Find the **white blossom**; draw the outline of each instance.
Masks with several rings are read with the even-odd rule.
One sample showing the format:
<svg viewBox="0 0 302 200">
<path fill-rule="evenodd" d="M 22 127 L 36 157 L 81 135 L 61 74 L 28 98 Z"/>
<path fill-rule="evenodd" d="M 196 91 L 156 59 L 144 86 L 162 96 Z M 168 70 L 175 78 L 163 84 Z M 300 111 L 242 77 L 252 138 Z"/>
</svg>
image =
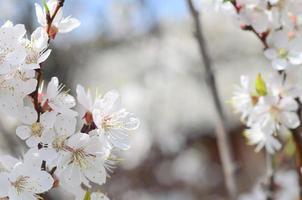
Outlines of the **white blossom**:
<svg viewBox="0 0 302 200">
<path fill-rule="evenodd" d="M 64 85 L 59 85 L 59 81 L 57 77 L 52 77 L 51 80 L 48 85 L 46 94 L 41 98 L 43 98 L 42 105 L 46 107 L 48 107 L 49 106 L 51 110 L 55 111 L 55 112 L 71 116 L 77 116 L 77 112 L 71 109 L 76 105 L 74 97 L 70 95 L 65 91 L 63 91 L 64 87 Z"/>
<path fill-rule="evenodd" d="M 236 87 L 235 90 L 234 94 L 232 98 L 232 104 L 236 112 L 242 113 L 241 114 L 241 118 L 242 120 L 246 120 L 253 110 L 254 107 L 258 102 L 259 97 L 253 91 L 249 78 L 246 76 L 241 76 L 241 85 Z"/>
<path fill-rule="evenodd" d="M 93 111 L 93 119 L 100 133 L 106 135 L 109 142 L 115 147 L 126 151 L 129 147 L 129 134 L 133 131 L 137 129 L 140 123 L 138 119 L 133 116 L 133 114 L 120 107 L 119 94 L 115 91 L 110 91 L 105 94 L 102 99 L 98 100 L 96 108 Z"/>
<path fill-rule="evenodd" d="M 60 9 L 56 15 L 52 23 L 52 25 L 50 29 L 50 37 L 54 38 L 55 37 L 57 33 L 67 33 L 78 27 L 80 25 L 80 21 L 70 16 L 69 16 L 65 18 L 64 19 L 62 9 Z M 42 27 L 47 28 L 46 10 L 42 8 L 39 4 L 35 4 L 36 11 L 36 15 L 39 23 Z M 57 0 L 48 0 L 47 5 L 49 9 L 50 15 L 50 16 L 54 16 L 53 15 L 57 6 L 58 2 Z"/>
<path fill-rule="evenodd" d="M 34 108 L 25 107 L 21 113 L 22 115 L 20 118 L 25 125 L 21 125 L 16 129 L 16 133 L 22 140 L 26 140 L 26 144 L 30 147 L 33 147 L 46 140 L 47 140 L 47 135 L 49 135 L 48 131 L 49 132 L 52 132 L 53 126 L 55 122 L 56 114 L 55 112 L 47 112 L 43 113 L 40 117 L 40 119 L 38 122 L 38 117 L 37 113 Z"/>
<path fill-rule="evenodd" d="M 292 65 L 297 65 L 302 64 L 302 50 L 301 46 L 302 42 L 301 38 L 291 38 L 289 37 L 287 32 L 285 31 L 278 31 L 276 32 L 271 32 L 267 40 L 270 46 L 267 50 L 264 51 L 265 56 L 269 59 L 271 60 L 273 68 L 277 70 L 283 70 Z"/>
<path fill-rule="evenodd" d="M 50 174 L 45 171 L 42 171 L 37 169 L 35 170 L 30 163 L 26 163 L 18 162 L 14 166 L 8 173 L 0 173 L 0 198 L 4 198 L 7 197 L 14 200 L 32 200 L 37 199 L 38 195 L 51 189 L 54 181 Z"/>
<path fill-rule="evenodd" d="M 91 137 L 87 134 L 81 133 L 77 133 L 73 135 L 66 141 L 65 150 L 59 159 L 59 176 L 63 179 L 66 184 L 71 185 L 79 185 L 82 183 L 86 183 L 88 180 L 95 183 L 101 185 L 105 183 L 107 174 L 105 166 L 105 163 L 108 155 L 105 154 L 103 148 L 100 144 L 98 139 Z"/>
<path fill-rule="evenodd" d="M 48 49 L 47 50 L 48 44 L 48 36 L 44 28 L 39 27 L 33 32 L 31 36 L 31 40 L 25 39 L 23 43 L 24 43 L 26 50 L 26 55 L 25 62 L 20 66 L 24 69 L 35 69 L 40 68 L 39 64 L 45 61 L 49 56 L 52 50 Z"/>
</svg>

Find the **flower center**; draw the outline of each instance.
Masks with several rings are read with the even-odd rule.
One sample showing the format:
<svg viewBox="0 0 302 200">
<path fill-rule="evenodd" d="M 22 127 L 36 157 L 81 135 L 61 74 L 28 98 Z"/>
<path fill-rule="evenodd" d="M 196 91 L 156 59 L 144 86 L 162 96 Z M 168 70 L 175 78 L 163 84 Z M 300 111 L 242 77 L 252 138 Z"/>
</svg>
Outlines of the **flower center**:
<svg viewBox="0 0 302 200">
<path fill-rule="evenodd" d="M 269 111 L 274 118 L 277 118 L 278 114 L 279 116 L 280 110 L 279 108 L 275 106 L 271 106 L 270 110 Z"/>
<path fill-rule="evenodd" d="M 16 190 L 19 195 L 22 191 L 24 191 L 26 187 L 26 185 L 28 182 L 29 177 L 23 176 L 19 176 L 17 180 L 16 181 L 11 183 L 12 186 L 15 187 Z"/>
<path fill-rule="evenodd" d="M 285 48 L 282 48 L 278 49 L 278 54 L 280 58 L 286 58 L 288 54 L 288 52 Z"/>
<path fill-rule="evenodd" d="M 8 50 L 6 49 L 0 49 L 0 64 L 3 64 L 8 53 Z"/>
<path fill-rule="evenodd" d="M 250 99 L 251 97 L 251 101 L 254 107 L 258 102 L 259 98 L 259 97 L 254 95 L 251 95 Z"/>
<path fill-rule="evenodd" d="M 36 64 L 38 61 L 38 55 L 34 53 L 29 53 L 31 54 L 28 54 L 25 60 L 26 64 Z"/>
<path fill-rule="evenodd" d="M 77 165 L 82 169 L 87 168 L 88 164 L 87 157 L 88 156 L 83 149 L 77 149 L 72 151 L 72 159 L 71 163 L 75 163 Z"/>
<path fill-rule="evenodd" d="M 52 146 L 57 152 L 64 149 L 65 143 L 65 141 L 67 137 L 65 136 L 59 136 L 55 137 L 55 138 L 52 143 Z"/>
<path fill-rule="evenodd" d="M 33 135 L 41 137 L 42 133 L 44 128 L 41 123 L 37 122 L 36 122 L 32 124 L 31 129 Z"/>
</svg>

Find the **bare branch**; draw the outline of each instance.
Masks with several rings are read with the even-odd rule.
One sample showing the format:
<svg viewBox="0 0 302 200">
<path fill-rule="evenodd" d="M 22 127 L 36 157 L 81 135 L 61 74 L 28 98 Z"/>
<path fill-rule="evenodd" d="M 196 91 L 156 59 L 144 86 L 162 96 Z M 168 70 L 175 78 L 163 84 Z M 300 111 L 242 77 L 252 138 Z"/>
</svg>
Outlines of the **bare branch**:
<svg viewBox="0 0 302 200">
<path fill-rule="evenodd" d="M 236 199 L 237 195 L 237 189 L 234 174 L 233 158 L 227 133 L 226 122 L 226 118 L 223 109 L 222 104 L 220 100 L 217 88 L 215 77 L 213 72 L 212 65 L 206 46 L 202 31 L 201 22 L 200 23 L 199 12 L 195 8 L 192 0 L 187 0 L 187 3 L 194 21 L 195 29 L 195 35 L 199 46 L 200 54 L 204 63 L 205 72 L 206 76 L 206 82 L 211 93 L 212 98 L 218 117 L 216 129 L 217 140 L 223 169 L 225 182 L 229 195 L 230 199 Z"/>
</svg>

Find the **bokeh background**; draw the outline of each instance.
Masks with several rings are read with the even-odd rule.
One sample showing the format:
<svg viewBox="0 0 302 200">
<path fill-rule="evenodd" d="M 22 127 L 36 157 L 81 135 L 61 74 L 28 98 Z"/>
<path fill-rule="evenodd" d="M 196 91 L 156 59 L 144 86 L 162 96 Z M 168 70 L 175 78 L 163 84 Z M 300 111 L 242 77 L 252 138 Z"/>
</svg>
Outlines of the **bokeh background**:
<svg viewBox="0 0 302 200">
<path fill-rule="evenodd" d="M 221 166 L 216 143 L 215 132 L 216 115 L 206 83 L 202 63 L 193 34 L 192 22 L 185 0 L 67 0 L 64 9 L 65 15 L 72 15 L 81 21 L 81 26 L 71 33 L 58 35 L 55 41 L 51 42 L 52 54 L 43 66 L 45 79 L 56 76 L 75 94 L 76 84 L 81 84 L 101 94 L 111 89 L 118 89 L 122 95 L 122 104 L 141 119 L 141 127 L 133 137 L 131 151 L 122 154 L 124 160 L 111 176 L 107 184 L 102 188 L 112 200 L 215 200 L 226 199 L 226 193 Z M 254 153 L 253 147 L 248 146 L 242 134 L 243 128 L 240 124 L 239 117 L 233 113 L 229 102 L 235 85 L 239 83 L 239 75 L 244 74 L 256 74 L 259 70 L 265 71 L 268 65 L 261 52 L 261 44 L 252 33 L 241 31 L 231 11 L 226 6 L 221 9 L 212 0 L 196 0 L 196 6 L 200 10 L 207 44 L 214 66 L 220 95 L 227 117 L 228 130 L 235 158 L 236 174 L 240 192 L 247 192 L 264 172 L 263 155 Z M 29 32 L 37 26 L 33 0 L 1 0 L 0 17 L 2 22 L 9 19 L 16 23 L 24 23 Z M 17 122 L 9 118 L 1 118 L 1 149 L 3 153 L 7 152 L 19 155 L 25 151 L 21 141 L 13 134 Z M 70 199 L 69 195 L 63 192 L 58 196 L 51 195 L 53 199 Z"/>
</svg>

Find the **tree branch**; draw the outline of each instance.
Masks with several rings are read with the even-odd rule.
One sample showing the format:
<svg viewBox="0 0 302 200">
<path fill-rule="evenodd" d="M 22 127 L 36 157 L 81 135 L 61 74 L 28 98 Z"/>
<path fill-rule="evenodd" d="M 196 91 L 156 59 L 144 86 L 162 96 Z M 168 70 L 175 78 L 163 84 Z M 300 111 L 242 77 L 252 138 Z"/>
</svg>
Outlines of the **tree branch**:
<svg viewBox="0 0 302 200">
<path fill-rule="evenodd" d="M 244 25 L 240 27 L 242 28 L 242 30 L 250 31 L 256 35 L 259 40 L 260 40 L 264 47 L 264 49 L 265 49 L 269 48 L 269 44 L 268 46 L 266 39 L 268 35 L 269 31 L 263 33 L 259 33 L 254 29 L 255 28 L 249 25 Z M 237 5 L 237 1 L 235 0 L 234 1 L 230 1 L 234 7 L 238 15 L 240 13 L 241 7 Z"/>
<path fill-rule="evenodd" d="M 210 91 L 218 117 L 217 123 L 216 132 L 218 143 L 218 147 L 222 163 L 223 170 L 226 187 L 228 192 L 231 199 L 236 199 L 237 195 L 237 189 L 235 181 L 234 173 L 233 158 L 227 133 L 226 122 L 226 118 L 223 109 L 222 104 L 220 100 L 217 88 L 215 77 L 212 68 L 212 64 L 209 56 L 207 50 L 202 31 L 201 22 L 200 23 L 199 12 L 195 8 L 192 0 L 186 0 L 193 19 L 195 28 L 195 35 L 199 46 L 200 54 L 204 63 L 205 72 L 206 76 L 206 82 Z"/>
</svg>

